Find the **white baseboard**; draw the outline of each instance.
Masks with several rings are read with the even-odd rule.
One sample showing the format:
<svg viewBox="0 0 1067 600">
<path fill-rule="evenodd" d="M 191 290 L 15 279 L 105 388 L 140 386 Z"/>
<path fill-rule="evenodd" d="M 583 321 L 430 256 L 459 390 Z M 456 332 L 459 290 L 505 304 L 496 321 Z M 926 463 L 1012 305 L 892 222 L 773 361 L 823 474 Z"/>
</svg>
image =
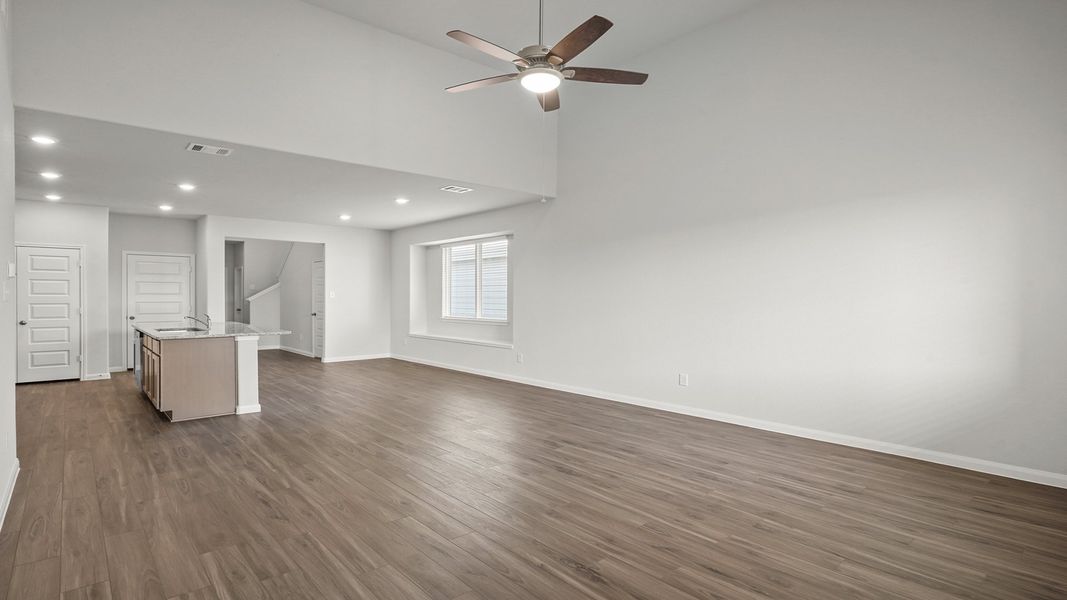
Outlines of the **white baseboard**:
<svg viewBox="0 0 1067 600">
<path fill-rule="evenodd" d="M 281 349 L 281 345 L 276 344 L 272 345 L 258 346 L 258 350 L 262 351 L 265 350 L 277 350 Z"/>
<path fill-rule="evenodd" d="M 598 390 L 556 383 L 480 369 L 470 368 L 394 354 L 392 358 L 409 362 L 469 373 L 518 383 L 650 408 L 804 438 L 910 458 L 995 475 L 1067 489 L 1067 475 L 926 449 L 751 418 Z"/>
<path fill-rule="evenodd" d="M 246 414 L 257 413 L 261 412 L 261 406 L 259 403 L 254 405 L 239 405 L 236 407 L 235 414 Z"/>
<path fill-rule="evenodd" d="M 131 370 L 124 366 L 110 366 L 109 368 L 109 372 L 113 373 L 120 372 L 125 372 L 129 370 Z"/>
<path fill-rule="evenodd" d="M 20 470 L 20 463 L 16 457 L 2 493 L 3 495 L 0 499 L 0 528 L 2 526 L 8 510 L 15 486 Z"/>
<path fill-rule="evenodd" d="M 392 355 L 388 353 L 382 354 L 360 355 L 353 356 L 331 357 L 322 359 L 322 362 L 327 363 L 347 362 L 388 358 L 392 357 Z"/>
<path fill-rule="evenodd" d="M 110 372 L 104 372 L 106 373 L 90 374 L 86 374 L 83 378 L 82 376 L 82 381 L 107 380 L 111 378 Z"/>
<path fill-rule="evenodd" d="M 315 358 L 314 357 L 313 353 L 305 350 L 295 348 L 286 346 L 280 346 L 279 348 L 280 350 L 304 356 L 311 358 Z"/>
</svg>

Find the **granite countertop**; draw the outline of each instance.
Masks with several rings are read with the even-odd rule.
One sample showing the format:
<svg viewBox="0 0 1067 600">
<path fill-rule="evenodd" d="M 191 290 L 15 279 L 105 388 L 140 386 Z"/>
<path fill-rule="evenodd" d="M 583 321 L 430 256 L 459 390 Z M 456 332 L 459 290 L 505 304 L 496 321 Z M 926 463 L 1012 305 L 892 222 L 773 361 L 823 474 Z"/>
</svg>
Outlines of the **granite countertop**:
<svg viewBox="0 0 1067 600">
<path fill-rule="evenodd" d="M 168 331 L 150 327 L 134 324 L 133 327 L 144 334 L 157 339 L 165 340 L 247 336 L 284 335 L 293 333 L 289 330 L 259 327 L 237 322 L 228 321 L 219 323 L 212 323 L 211 328 L 207 330 L 197 331 Z M 188 326 L 203 329 L 202 324 L 192 323 Z"/>
</svg>

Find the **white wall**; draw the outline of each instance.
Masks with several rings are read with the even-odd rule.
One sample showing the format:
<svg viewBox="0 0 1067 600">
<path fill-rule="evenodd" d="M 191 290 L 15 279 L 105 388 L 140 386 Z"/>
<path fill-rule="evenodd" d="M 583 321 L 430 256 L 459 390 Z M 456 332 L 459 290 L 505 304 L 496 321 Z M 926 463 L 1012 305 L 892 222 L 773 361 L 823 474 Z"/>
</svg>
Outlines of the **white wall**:
<svg viewBox="0 0 1067 600">
<path fill-rule="evenodd" d="M 11 97 L 11 81 L 8 13 L 4 10 L 0 16 L 0 268 L 0 286 L 0 338 L 6 342 L 0 346 L 0 487 L 0 525 L 5 516 L 18 469 L 18 459 L 16 455 L 15 380 L 16 369 L 15 340 L 16 309 L 15 304 L 15 279 L 8 276 L 8 264 L 15 263 L 14 236 L 15 193 L 14 188 L 14 142 L 13 109 Z M 7 5 L 0 3 L 0 8 Z"/>
<path fill-rule="evenodd" d="M 324 352 L 326 361 L 388 354 L 390 337 L 389 233 L 352 227 L 311 225 L 254 219 L 208 216 L 198 220 L 198 295 L 209 314 L 224 314 L 225 302 L 224 244 L 226 239 L 268 239 L 324 244 L 326 288 L 326 335 Z"/>
<path fill-rule="evenodd" d="M 1067 485 L 1067 372 L 1062 365 L 1067 352 L 1067 124 L 1067 4 L 1060 2 L 772 1 L 640 57 L 629 66 L 653 74 L 645 87 L 571 86 L 561 123 L 559 200 L 396 232 L 393 237 L 393 347 L 396 354 L 635 401 Z M 514 229 L 514 351 L 408 338 L 410 244 L 422 239 L 476 234 Z M 690 374 L 690 386 L 677 386 L 678 373 Z"/>
<path fill-rule="evenodd" d="M 293 249 L 282 273 L 280 290 L 281 298 L 281 327 L 294 333 L 282 337 L 281 345 L 285 348 L 309 355 L 313 352 L 312 343 L 312 323 L 311 270 L 312 262 L 324 258 L 324 247 L 320 244 L 297 243 L 293 245 Z"/>
<path fill-rule="evenodd" d="M 266 148 L 522 191 L 552 195 L 555 188 L 555 115 L 546 116 L 518 85 L 500 86 L 470 94 L 444 93 L 446 86 L 493 75 L 493 69 L 296 0 L 186 0 L 182 2 L 15 0 L 16 40 L 15 87 L 19 106 Z"/>
<path fill-rule="evenodd" d="M 267 329 L 277 329 L 281 327 L 281 299 L 280 286 L 268 287 L 251 297 L 248 303 L 249 309 L 249 324 Z M 277 349 L 280 344 L 280 335 L 264 335 L 259 337 L 258 342 L 259 349 Z"/>
<path fill-rule="evenodd" d="M 125 370 L 125 360 L 127 323 L 123 311 L 124 291 L 122 285 L 125 268 L 122 252 L 152 252 L 186 254 L 196 254 L 196 226 L 194 220 L 163 218 L 111 213 L 109 217 L 109 293 L 110 305 L 108 313 L 110 326 L 109 363 L 112 371 Z"/>
<path fill-rule="evenodd" d="M 15 212 L 15 242 L 22 244 L 65 244 L 83 246 L 83 285 L 86 297 L 82 299 L 82 309 L 85 313 L 85 329 L 83 333 L 86 349 L 84 360 L 85 378 L 106 378 L 109 372 L 108 287 L 109 221 L 108 208 L 18 200 Z"/>
</svg>

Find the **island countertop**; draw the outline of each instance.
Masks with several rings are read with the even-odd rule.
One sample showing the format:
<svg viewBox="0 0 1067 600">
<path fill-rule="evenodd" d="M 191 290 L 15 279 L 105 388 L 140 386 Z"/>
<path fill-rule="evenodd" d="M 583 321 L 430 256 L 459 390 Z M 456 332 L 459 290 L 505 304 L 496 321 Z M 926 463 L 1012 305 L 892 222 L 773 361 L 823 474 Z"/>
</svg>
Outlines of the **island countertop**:
<svg viewBox="0 0 1067 600">
<path fill-rule="evenodd" d="M 264 328 L 238 322 L 227 321 L 218 323 L 212 323 L 210 329 L 205 329 L 199 324 L 190 325 L 190 328 L 201 329 L 197 331 L 186 330 L 178 331 L 167 331 L 168 328 L 155 328 L 133 324 L 133 328 L 146 335 L 161 340 L 188 339 L 249 336 L 284 335 L 292 333 L 288 330 L 269 328 Z"/>
</svg>

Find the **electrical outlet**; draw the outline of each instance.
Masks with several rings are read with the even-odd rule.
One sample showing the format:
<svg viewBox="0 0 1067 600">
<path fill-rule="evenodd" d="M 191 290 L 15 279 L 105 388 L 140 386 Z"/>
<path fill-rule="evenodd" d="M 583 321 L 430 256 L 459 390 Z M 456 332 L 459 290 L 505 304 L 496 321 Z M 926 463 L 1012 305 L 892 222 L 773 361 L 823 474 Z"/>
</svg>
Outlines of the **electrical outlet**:
<svg viewBox="0 0 1067 600">
<path fill-rule="evenodd" d="M 689 375 L 681 372 L 678 376 L 678 385 L 686 388 L 689 384 Z"/>
<path fill-rule="evenodd" d="M 333 299 L 336 298 L 336 294 L 335 291 L 330 291 L 329 294 L 329 298 Z"/>
<path fill-rule="evenodd" d="M 525 363 L 524 362 L 524 354 L 522 353 L 517 353 L 516 356 L 516 363 L 521 364 Z"/>
</svg>

